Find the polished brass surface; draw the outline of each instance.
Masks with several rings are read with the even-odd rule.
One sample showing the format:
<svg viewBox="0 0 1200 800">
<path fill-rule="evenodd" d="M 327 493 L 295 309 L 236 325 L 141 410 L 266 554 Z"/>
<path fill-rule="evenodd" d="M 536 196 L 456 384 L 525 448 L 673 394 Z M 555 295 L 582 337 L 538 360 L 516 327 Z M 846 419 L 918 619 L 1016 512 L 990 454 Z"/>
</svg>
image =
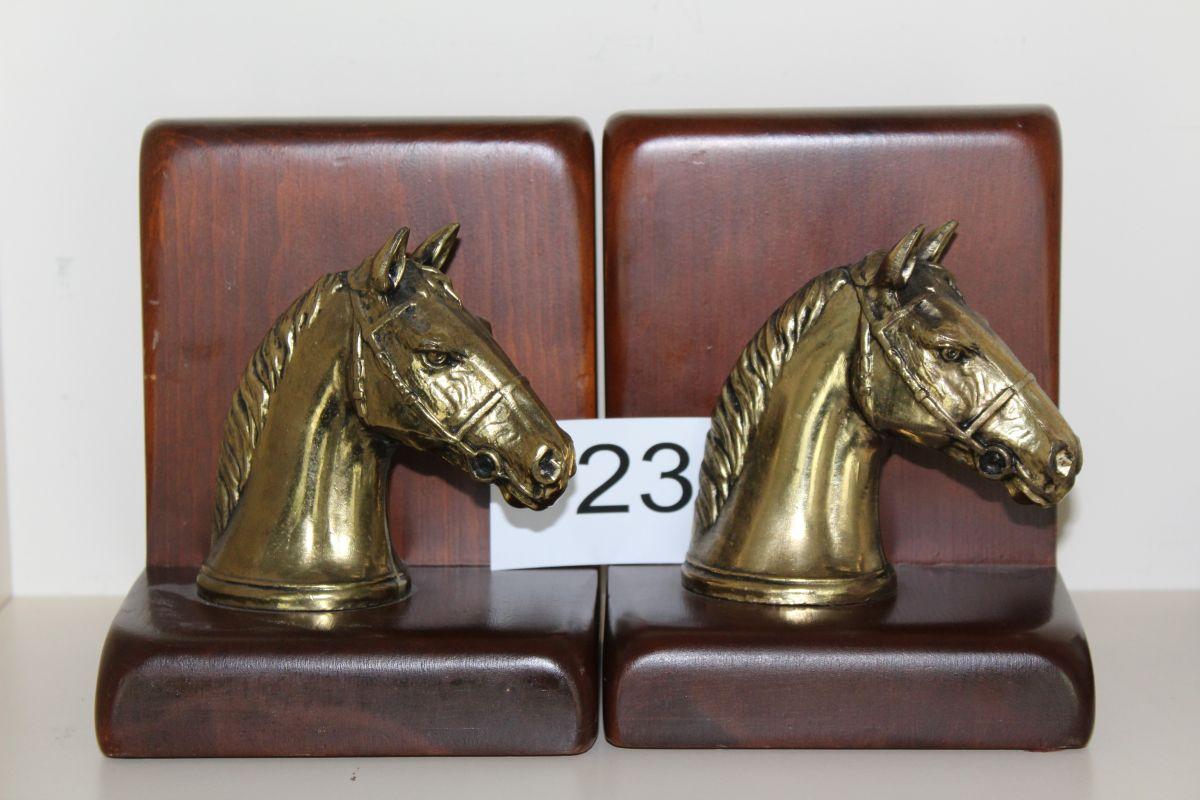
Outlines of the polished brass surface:
<svg viewBox="0 0 1200 800">
<path fill-rule="evenodd" d="M 407 255 L 408 229 L 401 229 L 380 251 L 353 270 L 324 276 L 281 315 L 250 360 L 227 417 L 219 462 L 212 548 L 197 580 L 202 597 L 222 605 L 279 610 L 328 611 L 386 603 L 404 598 L 410 590 L 408 575 L 393 553 L 386 520 L 386 480 L 395 446 L 434 450 L 481 481 L 496 483 L 507 502 L 540 510 L 560 497 L 575 469 L 574 446 L 491 335 L 490 325 L 464 308 L 444 271 L 455 243 L 458 226 L 450 224 Z"/>
<path fill-rule="evenodd" d="M 873 252 L 853 266 L 833 268 L 807 284 L 775 311 L 740 355 L 717 403 L 702 465 L 692 541 L 683 572 L 684 585 L 696 592 L 734 600 L 791 605 L 839 605 L 883 598 L 894 592 L 894 574 L 883 553 L 878 523 L 878 483 L 889 437 L 900 436 L 943 452 L 1004 485 L 1015 500 L 1045 506 L 1056 504 L 1071 487 L 1083 461 L 1080 443 L 1055 406 L 984 319 L 969 308 L 941 260 L 957 228 L 951 221 L 927 236 L 919 226 L 888 251 Z"/>
</svg>

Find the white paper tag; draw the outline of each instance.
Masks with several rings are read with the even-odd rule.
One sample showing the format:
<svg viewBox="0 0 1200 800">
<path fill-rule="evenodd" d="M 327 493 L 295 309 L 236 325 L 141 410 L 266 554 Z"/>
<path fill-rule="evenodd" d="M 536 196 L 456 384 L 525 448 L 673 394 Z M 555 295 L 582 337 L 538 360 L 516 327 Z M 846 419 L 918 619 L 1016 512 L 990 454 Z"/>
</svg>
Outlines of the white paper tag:
<svg viewBox="0 0 1200 800">
<path fill-rule="evenodd" d="M 548 510 L 534 511 L 510 507 L 493 487 L 490 508 L 490 553 L 492 570 L 578 565 L 681 563 L 689 546 L 699 467 L 711 419 L 695 417 L 672 418 L 613 418 L 558 421 L 573 439 L 578 462 L 577 472 L 563 496 Z"/>
</svg>

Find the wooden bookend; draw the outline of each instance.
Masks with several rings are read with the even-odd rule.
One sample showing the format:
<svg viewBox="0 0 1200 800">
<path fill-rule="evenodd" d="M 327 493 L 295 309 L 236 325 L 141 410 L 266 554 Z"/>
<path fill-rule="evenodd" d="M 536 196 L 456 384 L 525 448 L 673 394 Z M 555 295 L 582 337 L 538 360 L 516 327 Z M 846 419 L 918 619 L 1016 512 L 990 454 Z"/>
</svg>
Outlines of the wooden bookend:
<svg viewBox="0 0 1200 800">
<path fill-rule="evenodd" d="M 496 338 L 558 419 L 595 416 L 593 140 L 583 123 L 574 120 L 474 121 L 290 123 L 170 122 L 152 125 L 143 142 L 141 180 L 148 518 L 147 571 L 136 583 L 112 626 L 101 663 L 95 706 L 100 749 L 111 757 L 568 754 L 587 750 L 597 733 L 598 684 L 597 571 L 591 568 L 490 574 L 488 565 L 488 489 L 433 457 L 403 451 L 392 476 L 388 514 L 396 551 L 411 567 L 415 592 L 407 601 L 372 609 L 318 614 L 241 611 L 198 600 L 194 577 L 209 547 L 219 442 L 233 391 L 252 353 L 277 316 L 321 275 L 354 266 L 405 224 L 417 241 L 451 221 L 463 225 L 450 273 L 466 307 L 494 324 Z"/>
<path fill-rule="evenodd" d="M 959 219 L 961 234 L 947 261 L 972 307 L 984 315 L 1051 396 L 1057 398 L 1060 204 L 1060 145 L 1056 118 L 1045 108 L 952 111 L 617 116 L 607 126 L 604 144 L 604 202 L 607 414 L 614 416 L 708 416 L 737 354 L 775 307 L 816 274 L 890 245 L 915 225 Z M 616 745 L 634 747 L 911 747 L 1052 749 L 1085 746 L 1094 720 L 1094 689 L 1087 641 L 1055 568 L 1056 513 L 1010 502 L 1004 490 L 933 452 L 899 444 L 884 471 L 880 514 L 886 551 L 900 576 L 896 600 L 833 612 L 734 603 L 686 593 L 676 567 L 613 567 L 609 575 L 604 674 L 605 735 Z"/>
</svg>

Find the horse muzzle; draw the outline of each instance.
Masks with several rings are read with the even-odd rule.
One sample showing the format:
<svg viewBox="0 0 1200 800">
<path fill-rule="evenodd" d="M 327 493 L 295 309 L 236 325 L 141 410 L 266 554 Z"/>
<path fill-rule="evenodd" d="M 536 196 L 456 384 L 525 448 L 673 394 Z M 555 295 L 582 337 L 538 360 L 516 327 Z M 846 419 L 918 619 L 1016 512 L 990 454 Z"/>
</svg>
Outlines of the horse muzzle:
<svg viewBox="0 0 1200 800">
<path fill-rule="evenodd" d="M 1012 498 L 1019 503 L 1050 507 L 1060 502 L 1072 488 L 1082 465 L 1082 451 L 1077 439 L 1071 443 L 1059 442 L 1051 447 L 1049 456 L 1039 469 L 1025 469 L 1019 465 L 1005 481 L 1005 486 Z"/>
<path fill-rule="evenodd" d="M 503 494 L 508 489 L 513 497 L 506 495 L 505 499 L 512 503 L 514 499 L 521 504 L 536 509 L 543 509 L 553 504 L 566 490 L 569 479 L 575 474 L 576 466 L 573 445 L 567 437 L 564 443 L 556 446 L 544 445 L 538 449 L 533 463 L 528 472 L 530 480 L 529 485 L 520 485 L 515 481 L 500 487 Z"/>
</svg>

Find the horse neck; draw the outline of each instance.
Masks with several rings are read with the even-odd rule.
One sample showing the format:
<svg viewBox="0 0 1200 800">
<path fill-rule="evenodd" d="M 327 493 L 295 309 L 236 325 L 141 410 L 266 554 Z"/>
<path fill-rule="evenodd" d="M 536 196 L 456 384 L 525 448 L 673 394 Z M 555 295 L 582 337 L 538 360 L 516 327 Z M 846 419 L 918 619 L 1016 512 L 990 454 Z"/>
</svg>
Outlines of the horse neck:
<svg viewBox="0 0 1200 800">
<path fill-rule="evenodd" d="M 715 560 L 740 571 L 802 577 L 835 577 L 877 570 L 884 565 L 878 526 L 878 478 L 885 453 L 882 440 L 858 413 L 852 394 L 850 377 L 856 355 L 860 305 L 849 287 L 836 291 L 813 326 L 796 344 L 791 357 L 781 371 L 746 454 L 744 468 L 718 518 L 703 540 L 721 553 L 710 552 L 703 560 Z"/>
<path fill-rule="evenodd" d="M 296 349 L 269 401 L 269 411 L 251 461 L 251 470 L 231 520 L 208 563 L 220 572 L 257 578 L 274 578 L 283 583 L 334 582 L 388 575 L 395 567 L 386 526 L 385 482 L 393 446 L 369 431 L 356 414 L 348 387 L 352 320 L 346 293 L 341 293 L 297 339 Z"/>
</svg>

